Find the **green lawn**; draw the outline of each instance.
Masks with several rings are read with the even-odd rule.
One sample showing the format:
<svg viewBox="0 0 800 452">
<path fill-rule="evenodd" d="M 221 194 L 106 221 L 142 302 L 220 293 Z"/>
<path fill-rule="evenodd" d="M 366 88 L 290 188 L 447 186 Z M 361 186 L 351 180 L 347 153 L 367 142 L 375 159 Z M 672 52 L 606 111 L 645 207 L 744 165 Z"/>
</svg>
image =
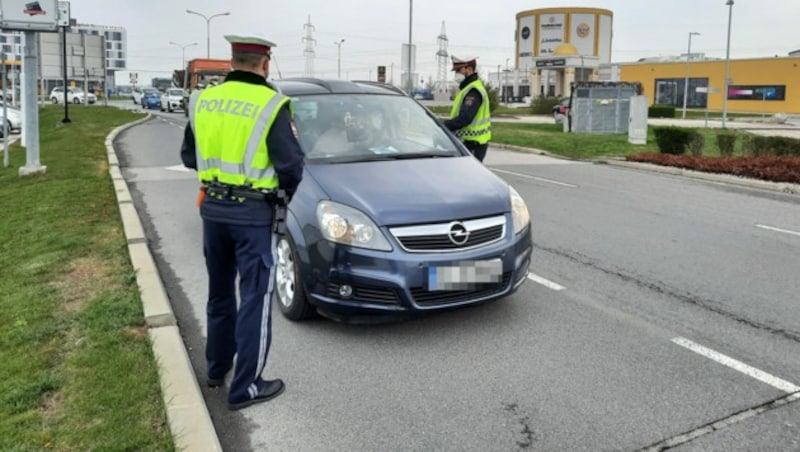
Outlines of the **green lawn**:
<svg viewBox="0 0 800 452">
<path fill-rule="evenodd" d="M 70 108 L 71 124 L 62 125 L 63 111 L 57 107 L 44 107 L 40 115 L 41 162 L 48 167 L 46 174 L 20 178 L 18 168 L 25 165 L 25 150 L 17 144 L 10 147 L 10 167 L 0 169 L 0 209 L 3 219 L 0 223 L 0 375 L 0 450 L 174 450 L 162 399 L 156 365 L 145 326 L 140 297 L 129 258 L 106 158 L 105 137 L 115 127 L 143 116 L 111 107 Z"/>
<path fill-rule="evenodd" d="M 612 135 L 563 133 L 563 125 L 549 124 L 533 124 L 502 122 L 494 121 L 492 125 L 492 142 L 539 149 L 547 151 L 557 155 L 577 159 L 588 159 L 604 157 L 624 156 L 646 152 L 658 152 L 652 126 L 648 127 L 648 137 L 646 145 L 635 145 L 628 143 L 628 134 L 616 134 Z M 716 142 L 716 135 L 719 129 L 695 129 L 705 138 L 704 156 L 719 156 L 719 151 Z M 739 148 L 742 140 L 738 140 Z"/>
</svg>

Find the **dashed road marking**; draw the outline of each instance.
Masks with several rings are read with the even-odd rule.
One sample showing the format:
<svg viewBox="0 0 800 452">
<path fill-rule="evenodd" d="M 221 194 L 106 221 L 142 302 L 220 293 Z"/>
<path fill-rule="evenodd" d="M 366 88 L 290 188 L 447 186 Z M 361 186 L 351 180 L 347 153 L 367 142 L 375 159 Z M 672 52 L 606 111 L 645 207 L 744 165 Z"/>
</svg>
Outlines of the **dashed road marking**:
<svg viewBox="0 0 800 452">
<path fill-rule="evenodd" d="M 188 168 L 181 164 L 182 165 L 178 165 L 170 166 L 165 168 L 166 170 L 182 172 L 191 172 L 192 170 Z"/>
<path fill-rule="evenodd" d="M 530 179 L 562 186 L 572 188 L 576 188 L 579 186 L 572 184 L 566 183 L 544 178 L 529 175 L 510 171 L 495 169 L 491 170 L 500 173 L 508 174 Z"/>
<path fill-rule="evenodd" d="M 533 273 L 529 272 L 527 278 L 537 283 L 556 291 L 560 291 L 565 289 L 565 287 L 553 282 L 546 279 Z"/>
<path fill-rule="evenodd" d="M 759 228 L 772 231 L 777 232 L 793 235 L 800 236 L 800 232 L 782 229 L 770 226 L 759 224 L 754 225 L 758 228 Z"/>
<path fill-rule="evenodd" d="M 778 389 L 791 394 L 800 391 L 800 387 L 741 362 L 718 352 L 700 345 L 682 337 L 672 338 L 672 342 L 710 359 L 740 372 Z"/>
</svg>

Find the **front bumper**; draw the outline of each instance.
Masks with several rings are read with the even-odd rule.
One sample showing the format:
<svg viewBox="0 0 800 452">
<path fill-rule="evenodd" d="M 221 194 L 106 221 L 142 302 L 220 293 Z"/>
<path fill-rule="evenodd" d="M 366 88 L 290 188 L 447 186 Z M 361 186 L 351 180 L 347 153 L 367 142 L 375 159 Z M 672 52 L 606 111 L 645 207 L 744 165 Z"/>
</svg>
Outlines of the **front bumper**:
<svg viewBox="0 0 800 452">
<path fill-rule="evenodd" d="M 309 262 L 302 262 L 302 274 L 311 276 L 305 279 L 309 302 L 325 313 L 337 316 L 392 315 L 411 314 L 450 309 L 489 302 L 511 295 L 527 278 L 532 251 L 531 227 L 515 236 L 510 231 L 502 241 L 481 248 L 451 253 L 407 253 L 400 250 L 395 242 L 393 252 L 381 252 L 335 244 L 321 239 L 312 247 L 308 249 Z M 429 290 L 429 267 L 434 266 L 452 266 L 467 262 L 492 260 L 500 259 L 502 263 L 502 274 L 498 282 L 476 284 L 456 290 Z M 340 290 L 344 284 L 351 287 L 352 295 L 348 297 L 341 297 Z"/>
</svg>

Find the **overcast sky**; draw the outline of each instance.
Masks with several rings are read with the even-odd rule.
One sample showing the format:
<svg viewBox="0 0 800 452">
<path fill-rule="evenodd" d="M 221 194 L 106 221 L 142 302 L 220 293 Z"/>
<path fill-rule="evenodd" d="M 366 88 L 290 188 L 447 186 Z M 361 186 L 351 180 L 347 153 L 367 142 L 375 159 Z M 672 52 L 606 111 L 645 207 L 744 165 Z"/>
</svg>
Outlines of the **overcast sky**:
<svg viewBox="0 0 800 452">
<path fill-rule="evenodd" d="M 314 67 L 316 76 L 337 77 L 337 41 L 341 40 L 341 78 L 376 80 L 377 65 L 387 66 L 387 77 L 399 83 L 402 45 L 409 39 L 409 0 L 287 0 L 282 2 L 258 0 L 230 0 L 226 2 L 203 0 L 71 0 L 72 16 L 82 23 L 122 26 L 128 30 L 128 70 L 139 72 L 140 81 L 157 76 L 168 76 L 181 65 L 181 48 L 168 44 L 172 41 L 182 44 L 199 43 L 185 49 L 187 59 L 206 56 L 206 20 L 185 12 L 187 8 L 209 15 L 230 11 L 230 16 L 215 17 L 211 22 L 211 58 L 230 58 L 230 51 L 223 34 L 259 34 L 277 43 L 270 78 L 302 76 L 305 70 L 304 24 L 310 19 L 314 27 Z M 688 32 L 701 32 L 692 41 L 692 53 L 701 52 L 711 57 L 725 58 L 728 11 L 725 0 L 585 0 L 581 1 L 461 0 L 418 0 L 413 3 L 412 40 L 417 47 L 417 72 L 424 80 L 437 75 L 437 38 L 444 22 L 449 43 L 448 51 L 457 56 L 478 56 L 480 73 L 496 69 L 497 65 L 514 64 L 516 14 L 527 10 L 550 7 L 591 7 L 608 9 L 613 12 L 612 62 L 633 61 L 642 57 L 676 55 L 687 52 Z M 731 58 L 784 56 L 790 51 L 800 49 L 800 0 L 736 0 L 733 10 L 731 41 Z M 117 75 L 118 84 L 126 84 L 128 73 L 124 71 Z"/>
</svg>

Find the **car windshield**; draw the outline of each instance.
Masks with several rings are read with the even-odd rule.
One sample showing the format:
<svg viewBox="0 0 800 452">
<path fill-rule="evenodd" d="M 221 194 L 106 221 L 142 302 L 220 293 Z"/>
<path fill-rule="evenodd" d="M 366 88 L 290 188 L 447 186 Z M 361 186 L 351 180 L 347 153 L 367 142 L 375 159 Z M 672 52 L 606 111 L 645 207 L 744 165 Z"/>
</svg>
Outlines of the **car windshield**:
<svg viewBox="0 0 800 452">
<path fill-rule="evenodd" d="M 168 91 L 168 95 L 173 96 L 181 96 L 183 95 L 183 91 L 179 89 L 171 89 Z"/>
<path fill-rule="evenodd" d="M 420 158 L 453 157 L 462 155 L 453 141 L 428 113 L 425 109 L 409 97 L 396 95 L 336 94 L 302 96 L 293 98 L 292 105 L 300 142 L 307 159 L 315 163 L 323 162 L 338 163 L 365 161 Z"/>
</svg>

